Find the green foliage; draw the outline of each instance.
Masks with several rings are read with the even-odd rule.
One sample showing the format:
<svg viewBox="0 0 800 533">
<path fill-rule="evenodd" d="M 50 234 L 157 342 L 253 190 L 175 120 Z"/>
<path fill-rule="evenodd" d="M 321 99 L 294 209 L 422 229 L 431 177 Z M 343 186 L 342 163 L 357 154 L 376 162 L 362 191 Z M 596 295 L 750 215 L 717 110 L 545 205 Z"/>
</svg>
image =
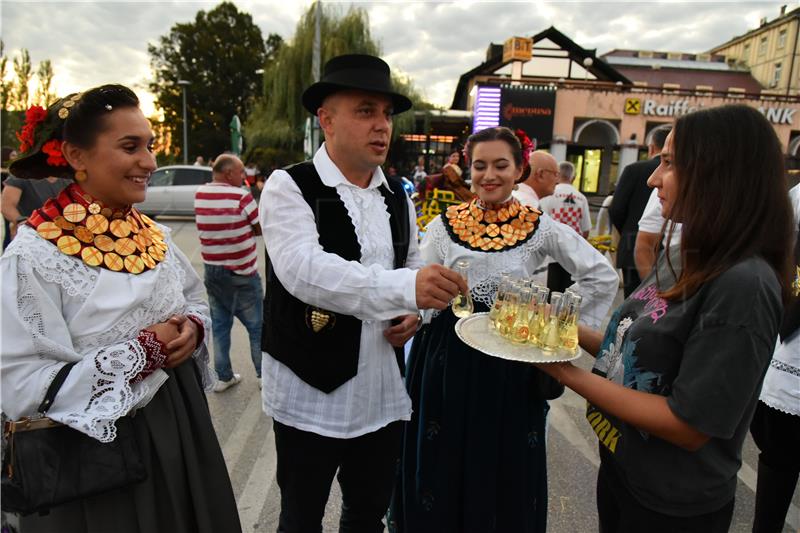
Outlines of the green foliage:
<svg viewBox="0 0 800 533">
<path fill-rule="evenodd" d="M 51 90 L 53 74 L 52 62 L 48 59 L 40 62 L 37 72 L 37 76 L 39 83 L 39 87 L 36 94 L 35 103 L 45 108 L 46 108 L 56 100 L 56 96 Z"/>
<path fill-rule="evenodd" d="M 292 41 L 281 46 L 273 59 L 264 66 L 262 97 L 256 102 L 252 115 L 245 123 L 245 137 L 251 150 L 257 147 L 282 147 L 297 151 L 302 150 L 303 129 L 308 113 L 302 108 L 301 97 L 303 90 L 313 82 L 311 69 L 315 28 L 315 5 L 311 5 L 298 22 Z M 333 6 L 323 6 L 320 20 L 321 38 L 320 54 L 322 65 L 329 58 L 345 53 L 364 53 L 377 54 L 379 50 L 370 33 L 367 14 L 363 9 L 351 8 L 341 17 L 341 8 Z"/>
<path fill-rule="evenodd" d="M 300 154 L 302 150 L 305 121 L 310 114 L 302 107 L 301 98 L 304 89 L 313 83 L 312 67 L 313 47 L 315 28 L 315 5 L 311 5 L 297 24 L 292 40 L 280 48 L 274 59 L 264 66 L 263 95 L 258 100 L 244 127 L 244 132 L 250 151 L 263 147 L 283 147 Z M 342 54 L 357 53 L 380 55 L 380 47 L 371 35 L 367 12 L 362 8 L 351 8 L 344 10 L 339 6 L 323 5 L 320 20 L 321 44 L 320 49 L 321 65 L 331 58 Z M 415 109 L 431 108 L 414 89 L 411 81 L 393 74 L 393 81 L 398 91 L 410 97 L 415 105 Z M 413 130 L 413 110 L 396 117 L 395 133 Z"/>
<path fill-rule="evenodd" d="M 232 2 L 223 2 L 210 11 L 199 11 L 193 22 L 175 24 L 168 35 L 160 37 L 157 45 L 148 46 L 154 78 L 149 87 L 156 97 L 156 105 L 164 111 L 165 121 L 177 146 L 182 147 L 182 91 L 177 80 L 186 80 L 191 84 L 186 87 L 190 161 L 196 156 L 213 157 L 229 149 L 229 124 L 234 113 L 244 120 L 250 112 L 252 101 L 260 88 L 260 76 L 255 72 L 264 66 L 267 48 L 259 27 L 253 23 L 251 15 L 239 11 Z"/>
<path fill-rule="evenodd" d="M 13 64 L 14 70 L 16 77 L 16 82 L 13 87 L 13 98 L 12 96 L 13 105 L 18 109 L 27 109 L 29 106 L 29 91 L 28 84 L 32 77 L 32 67 L 29 53 L 27 49 L 22 49 L 20 55 L 14 59 Z"/>
<path fill-rule="evenodd" d="M 19 146 L 19 141 L 16 137 L 16 132 L 21 130 L 24 120 L 25 111 L 18 111 L 3 109 L 0 112 L 0 144 L 3 148 L 8 147 L 12 148 L 16 150 Z"/>
</svg>

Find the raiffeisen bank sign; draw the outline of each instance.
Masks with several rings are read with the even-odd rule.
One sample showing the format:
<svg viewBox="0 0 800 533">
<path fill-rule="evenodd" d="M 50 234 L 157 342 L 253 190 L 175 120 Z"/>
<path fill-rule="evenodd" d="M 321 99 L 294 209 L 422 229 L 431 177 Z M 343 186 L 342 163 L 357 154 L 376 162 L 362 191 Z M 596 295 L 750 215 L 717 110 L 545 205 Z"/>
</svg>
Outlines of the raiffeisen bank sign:
<svg viewBox="0 0 800 533">
<path fill-rule="evenodd" d="M 700 103 L 692 103 L 688 100 L 677 100 L 666 103 L 660 102 L 653 100 L 644 100 L 642 107 L 642 115 L 666 117 L 673 117 L 680 116 L 705 107 Z M 795 113 L 797 112 L 797 108 L 782 107 L 764 107 L 762 106 L 757 108 L 771 123 L 781 125 L 793 125 Z"/>
</svg>

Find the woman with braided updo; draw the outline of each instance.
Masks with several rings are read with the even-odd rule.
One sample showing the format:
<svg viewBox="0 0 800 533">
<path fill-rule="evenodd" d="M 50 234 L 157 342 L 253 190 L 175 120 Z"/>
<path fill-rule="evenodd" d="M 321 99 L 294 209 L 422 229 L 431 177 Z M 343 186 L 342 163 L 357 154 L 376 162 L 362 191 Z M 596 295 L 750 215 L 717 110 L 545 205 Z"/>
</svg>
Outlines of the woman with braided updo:
<svg viewBox="0 0 800 533">
<path fill-rule="evenodd" d="M 63 192 L 32 213 L 0 260 L 2 287 L 2 403 L 4 414 L 12 420 L 35 416 L 53 380 L 67 375 L 46 414 L 49 418 L 106 444 L 122 437 L 122 427 L 130 428 L 146 473 L 145 480 L 51 507 L 48 513 L 20 517 L 22 531 L 117 532 L 233 532 L 241 530 L 229 478 L 202 390 L 212 385 L 205 339 L 210 323 L 201 283 L 188 260 L 172 241 L 167 227 L 157 224 L 131 206 L 144 200 L 149 177 L 157 165 L 153 153 L 153 134 L 134 93 L 121 85 L 106 85 L 60 99 L 47 109 L 32 107 L 20 134 L 20 156 L 10 164 L 13 175 L 32 180 L 54 175 L 75 180 Z"/>
</svg>

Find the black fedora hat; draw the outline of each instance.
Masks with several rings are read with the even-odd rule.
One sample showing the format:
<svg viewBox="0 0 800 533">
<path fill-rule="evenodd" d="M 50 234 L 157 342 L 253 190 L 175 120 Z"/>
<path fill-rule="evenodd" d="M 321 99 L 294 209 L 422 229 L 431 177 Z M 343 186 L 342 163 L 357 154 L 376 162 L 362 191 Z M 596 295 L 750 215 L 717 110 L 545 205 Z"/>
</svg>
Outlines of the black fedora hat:
<svg viewBox="0 0 800 533">
<path fill-rule="evenodd" d="M 389 66 L 383 60 L 374 56 L 358 54 L 336 56 L 325 63 L 322 79 L 308 87 L 302 95 L 303 106 L 311 113 L 316 115 L 317 111 L 326 97 L 338 91 L 350 89 L 385 94 L 393 100 L 393 115 L 406 111 L 412 107 L 412 102 L 405 96 L 395 91 L 392 86 Z"/>
</svg>

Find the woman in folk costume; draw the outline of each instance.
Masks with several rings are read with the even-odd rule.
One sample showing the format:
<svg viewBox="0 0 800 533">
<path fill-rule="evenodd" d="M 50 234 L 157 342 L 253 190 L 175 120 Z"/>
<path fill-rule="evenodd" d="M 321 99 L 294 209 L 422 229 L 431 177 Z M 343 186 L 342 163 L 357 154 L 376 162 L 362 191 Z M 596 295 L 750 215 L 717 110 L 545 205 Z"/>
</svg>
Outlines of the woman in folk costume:
<svg viewBox="0 0 800 533">
<path fill-rule="evenodd" d="M 471 201 L 475 196 L 465 182 L 462 176 L 463 172 L 459 165 L 460 156 L 458 152 L 452 152 L 448 158 L 447 164 L 443 167 L 442 172 L 443 179 L 442 188 L 453 192 L 458 200 L 463 201 Z"/>
<path fill-rule="evenodd" d="M 448 308 L 426 322 L 414 339 L 407 372 L 407 384 L 414 411 L 405 432 L 399 482 L 391 517 L 397 530 L 410 533 L 545 532 L 547 505 L 545 434 L 546 397 L 553 398 L 543 389 L 542 375 L 530 365 L 488 357 L 464 344 L 453 331 L 457 317 Z M 504 273 L 514 278 L 529 278 L 549 255 L 563 265 L 578 283 L 576 289 L 583 296 L 582 321 L 598 326 L 615 296 L 618 278 L 610 264 L 572 229 L 520 203 L 511 196 L 514 185 L 523 172 L 523 151 L 513 132 L 503 127 L 486 129 L 471 136 L 466 149 L 477 199 L 451 208 L 429 224 L 420 251 L 426 262 L 453 267 L 459 260 L 469 260 L 468 283 L 476 312 L 488 311 Z"/>
<path fill-rule="evenodd" d="M 37 179 L 52 175 L 73 178 L 75 182 L 33 214 L 0 260 L 2 287 L 2 408 L 11 421 L 34 415 L 55 375 L 68 363 L 74 363 L 46 415 L 103 443 L 115 440 L 122 417 L 129 420 L 147 475 L 145 481 L 52 507 L 46 515 L 21 516 L 21 531 L 120 532 L 233 532 L 241 530 L 230 482 L 203 393 L 212 383 L 205 340 L 210 324 L 202 284 L 188 260 L 171 239 L 169 231 L 138 212 L 132 205 L 144 200 L 149 176 L 156 166 L 153 150 L 153 135 L 133 92 L 120 85 L 107 85 L 60 99 L 46 110 L 36 106 L 27 111 L 19 158 L 10 165 L 13 173 L 20 178 Z"/>
</svg>

